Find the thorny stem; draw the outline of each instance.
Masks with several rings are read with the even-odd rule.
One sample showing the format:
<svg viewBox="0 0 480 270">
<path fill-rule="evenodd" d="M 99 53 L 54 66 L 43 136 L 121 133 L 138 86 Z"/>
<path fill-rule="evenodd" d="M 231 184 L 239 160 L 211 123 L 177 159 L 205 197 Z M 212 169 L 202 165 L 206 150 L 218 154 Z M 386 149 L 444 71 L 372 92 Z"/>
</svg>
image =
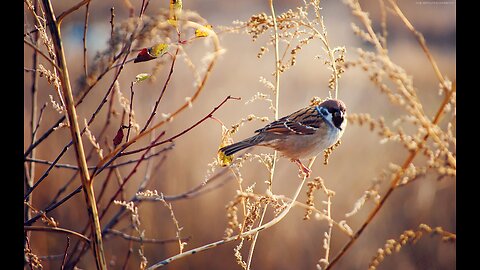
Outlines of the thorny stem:
<svg viewBox="0 0 480 270">
<path fill-rule="evenodd" d="M 63 46 L 60 31 L 60 26 L 57 22 L 54 14 L 52 5 L 49 0 L 43 0 L 43 3 L 47 18 L 51 22 L 49 26 L 57 57 L 57 62 L 60 68 L 60 77 L 69 125 L 75 151 L 76 159 L 80 170 L 80 174 L 83 188 L 85 192 L 85 198 L 88 210 L 93 237 L 93 248 L 97 269 L 107 269 L 104 251 L 100 225 L 93 187 L 93 183 L 88 171 L 83 145 L 73 97 Z"/>
<path fill-rule="evenodd" d="M 278 120 L 280 89 L 280 65 L 279 48 L 278 44 L 279 40 L 278 29 L 273 0 L 269 0 L 269 4 L 273 20 L 274 31 L 275 63 L 275 120 Z M 272 192 L 272 187 L 275 169 L 276 165 L 277 155 L 278 155 L 276 150 L 274 150 L 272 165 L 270 172 L 270 176 L 268 184 L 268 189 Z M 258 236 L 259 232 L 254 234 L 251 245 L 249 251 L 247 262 L 247 270 L 249 270 L 251 265 L 254 250 Z M 259 222 L 259 226 L 261 226 L 267 210 L 268 205 L 265 205 Z"/>
</svg>

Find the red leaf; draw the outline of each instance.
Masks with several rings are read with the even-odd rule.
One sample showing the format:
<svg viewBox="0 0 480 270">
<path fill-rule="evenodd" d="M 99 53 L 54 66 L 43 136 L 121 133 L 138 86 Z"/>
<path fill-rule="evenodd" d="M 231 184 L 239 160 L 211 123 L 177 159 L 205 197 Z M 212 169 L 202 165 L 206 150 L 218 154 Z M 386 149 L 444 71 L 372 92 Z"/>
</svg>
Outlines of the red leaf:
<svg viewBox="0 0 480 270">
<path fill-rule="evenodd" d="M 156 58 L 157 57 L 152 57 L 149 53 L 149 52 L 147 48 L 143 48 L 138 54 L 134 61 L 134 63 L 148 61 Z"/>
<path fill-rule="evenodd" d="M 123 139 L 124 135 L 123 131 L 123 127 L 120 127 L 114 139 L 113 138 L 114 147 L 115 147 L 121 143 Z"/>
</svg>

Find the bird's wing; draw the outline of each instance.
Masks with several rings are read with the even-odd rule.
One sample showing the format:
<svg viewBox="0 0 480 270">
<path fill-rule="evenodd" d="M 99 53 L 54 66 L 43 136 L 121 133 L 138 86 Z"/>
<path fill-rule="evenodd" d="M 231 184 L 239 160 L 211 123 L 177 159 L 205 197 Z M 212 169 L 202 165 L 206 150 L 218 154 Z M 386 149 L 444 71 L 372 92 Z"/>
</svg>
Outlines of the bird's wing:
<svg viewBox="0 0 480 270">
<path fill-rule="evenodd" d="M 314 106 L 310 107 L 304 108 L 291 114 L 287 116 L 277 120 L 267 125 L 263 128 L 255 131 L 255 132 L 260 133 L 272 133 L 286 135 L 309 135 L 313 134 L 318 130 L 320 126 L 326 124 L 322 118 L 316 110 Z"/>
</svg>

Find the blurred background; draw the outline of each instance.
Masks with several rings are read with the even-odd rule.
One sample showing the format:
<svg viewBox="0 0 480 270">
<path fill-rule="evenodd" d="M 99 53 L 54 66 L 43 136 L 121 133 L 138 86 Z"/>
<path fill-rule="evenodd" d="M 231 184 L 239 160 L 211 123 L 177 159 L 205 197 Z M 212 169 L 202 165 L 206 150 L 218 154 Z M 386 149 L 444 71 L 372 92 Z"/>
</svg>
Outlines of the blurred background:
<svg viewBox="0 0 480 270">
<path fill-rule="evenodd" d="M 261 46 L 265 46 L 265 37 L 253 42 L 250 35 L 238 33 L 219 34 L 221 45 L 225 50 L 216 63 L 204 90 L 193 106 L 163 128 L 169 137 L 189 127 L 206 115 L 228 95 L 242 97 L 242 101 L 229 101 L 214 114 L 228 127 L 251 114 L 274 118 L 267 102 L 261 101 L 244 104 L 258 92 L 274 95 L 259 81 L 261 75 L 274 83 L 274 54 L 272 49 L 260 59 L 256 58 Z M 416 228 L 422 223 L 456 233 L 455 178 L 445 178 L 438 182 L 436 174 L 427 176 L 396 190 L 360 238 L 338 263 L 335 269 L 367 269 L 372 258 L 388 239 L 397 239 L 403 231 Z M 332 202 L 333 220 L 345 220 L 355 232 L 364 221 L 374 205 L 370 200 L 356 215 L 346 218 L 356 202 L 390 163 L 401 164 L 408 153 L 404 147 L 394 143 L 380 144 L 380 137 L 366 127 L 348 125 L 340 146 L 330 157 L 328 165 L 323 165 L 323 158 L 314 163 L 312 176 L 322 176 L 327 187 L 335 192 Z M 329 224 L 313 219 L 303 221 L 304 209 L 294 207 L 287 217 L 278 224 L 260 233 L 253 258 L 252 269 L 312 269 L 324 255 L 323 238 Z M 217 121 L 207 120 L 177 140 L 174 149 L 168 152 L 162 165 L 153 169 L 147 188 L 168 195 L 180 194 L 202 183 L 215 157 L 221 138 L 221 127 Z M 196 197 L 172 202 L 172 206 L 183 237 L 190 237 L 186 250 L 222 239 L 228 221 L 225 207 L 234 197 L 238 188 L 238 182 L 231 177 L 224 185 Z M 401 1 L 399 5 L 416 29 L 424 34 L 428 45 L 444 76 L 452 80 L 456 77 L 456 1 L 437 2 Z M 315 55 L 323 55 L 322 45 L 317 39 L 299 51 L 296 65 L 280 76 L 279 114 L 283 116 L 307 105 L 313 96 L 327 98 L 330 70 Z M 391 59 L 410 74 L 428 115 L 433 116 L 443 98 L 438 93 L 438 81 L 425 55 L 412 34 L 395 14 L 388 12 L 388 48 Z M 347 104 L 348 113 L 370 113 L 374 119 L 384 117 L 388 125 L 405 112 L 401 107 L 395 106 L 370 81 L 367 73 L 359 68 L 348 68 L 339 81 L 339 98 Z M 400 252 L 386 258 L 378 269 L 456 269 L 455 244 L 441 243 L 440 237 L 424 237 L 414 245 L 406 245 Z M 330 46 L 346 46 L 346 62 L 358 59 L 356 47 L 370 50 L 371 46 L 352 33 L 351 22 L 361 25 L 342 1 L 320 1 Z M 253 15 L 263 12 L 270 14 L 268 1 L 207 1 L 183 1 L 184 8 L 196 11 L 212 25 L 214 30 L 219 26 L 231 26 L 234 20 L 246 21 Z M 115 6 L 115 21 L 119 23 L 128 17 L 128 9 L 123 1 L 91 1 L 87 43 L 89 62 L 93 63 L 96 52 L 105 50 L 110 34 L 110 7 Z M 84 12 L 83 8 L 64 19 L 62 30 L 70 75 L 75 90 L 82 75 L 82 43 Z M 174 262 L 165 269 L 242 269 L 236 264 L 233 249 L 239 242 L 233 242 Z M 138 204 L 141 226 L 147 238 L 174 239 L 176 231 L 168 209 L 160 202 L 145 202 Z M 180 106 L 194 92 L 192 72 L 179 57 L 172 79 L 158 110 L 159 114 L 171 112 Z M 142 128 L 149 115 L 168 72 L 170 61 L 166 62 L 154 80 L 135 85 L 134 117 Z M 79 194 L 49 214 L 63 227 L 81 233 L 88 221 L 83 194 Z M 70 179 L 74 171 L 55 168 L 34 192 L 32 204 L 38 209 L 44 209 L 62 186 Z M 297 166 L 282 157 L 277 163 L 273 187 L 273 193 L 292 196 L 298 184 Z M 33 252 L 39 256 L 63 254 L 66 244 L 65 235 L 32 231 L 30 241 Z M 36 158 L 52 161 L 70 139 L 69 129 L 61 128 L 55 132 L 36 149 Z M 104 242 L 110 269 L 121 269 L 129 248 L 129 241 L 116 236 L 109 236 Z M 266 189 L 265 181 L 269 176 L 267 169 L 257 161 L 246 162 L 241 170 L 244 179 L 243 188 L 256 183 L 254 191 L 262 194 Z M 84 118 L 89 118 L 111 83 L 113 76 L 111 71 L 92 91 L 78 108 L 79 119 L 82 127 Z M 178 253 L 178 242 L 166 244 L 144 243 L 145 255 L 150 265 Z M 129 86 L 139 72 L 149 72 L 155 63 L 149 62 L 141 65 L 127 64 L 119 79 L 121 91 L 129 98 Z M 24 77 L 25 149 L 30 145 L 31 74 L 26 72 Z M 186 47 L 186 51 L 200 68 L 205 53 L 211 46 L 201 41 Z M 364 10 L 368 11 L 377 31 L 381 32 L 379 1 L 360 1 Z M 61 117 L 49 104 L 45 110 L 38 134 L 42 134 Z M 125 198 L 131 198 L 146 173 L 144 162 L 125 189 Z M 235 141 L 243 139 L 266 124 L 259 121 L 246 122 L 234 137 Z M 334 227 L 330 258 L 334 257 L 349 239 Z M 48 95 L 55 95 L 53 87 L 40 77 L 38 102 L 40 106 L 49 100 Z M 284 1 L 274 1 L 277 15 L 303 5 L 303 1 Z M 168 8 L 168 1 L 150 1 L 146 15 L 155 15 L 160 8 Z M 77 265 L 80 269 L 94 269 L 96 265 L 89 251 Z M 138 243 L 133 243 L 133 251 L 127 269 L 139 269 Z M 96 136 L 105 122 L 106 112 L 105 108 L 90 128 Z M 119 126 L 121 117 L 117 115 L 106 133 L 110 144 Z M 73 5 L 75 1 L 53 1 L 55 12 L 59 14 Z M 73 149 L 69 149 L 59 163 L 76 164 Z M 62 261 L 45 259 L 41 261 L 46 269 L 58 269 Z M 32 50 L 25 45 L 25 67 L 31 67 Z M 325 196 L 320 190 L 316 195 L 315 207 L 322 209 Z M 44 173 L 48 165 L 36 164 L 35 180 Z M 121 206 L 113 206 L 102 221 L 103 225 Z M 25 11 L 26 31 L 31 30 L 32 17 Z M 95 186 L 97 194 L 106 173 L 96 179 Z M 121 175 L 126 176 L 134 166 L 120 167 Z M 130 223 L 125 217 L 115 228 L 120 230 Z M 81 184 L 78 177 L 66 191 L 72 191 Z M 252 153 L 272 153 L 268 148 L 255 148 Z M 250 242 L 245 242 L 242 254 L 246 260 Z M 388 178 L 380 187 L 381 196 L 389 185 Z M 306 202 L 306 186 L 298 201 Z M 92 146 L 84 136 L 84 144 L 88 152 Z M 141 2 L 131 1 L 137 13 Z M 113 192 L 117 186 L 112 183 L 106 192 Z M 95 157 L 88 164 L 95 165 L 99 158 Z M 269 211 L 265 220 L 270 220 L 274 215 Z M 152 165 L 158 163 L 159 159 L 152 159 Z M 122 112 L 116 101 L 116 111 Z M 100 208 L 106 204 L 105 200 L 99 204 Z M 101 145 L 108 151 L 102 139 Z"/>
</svg>

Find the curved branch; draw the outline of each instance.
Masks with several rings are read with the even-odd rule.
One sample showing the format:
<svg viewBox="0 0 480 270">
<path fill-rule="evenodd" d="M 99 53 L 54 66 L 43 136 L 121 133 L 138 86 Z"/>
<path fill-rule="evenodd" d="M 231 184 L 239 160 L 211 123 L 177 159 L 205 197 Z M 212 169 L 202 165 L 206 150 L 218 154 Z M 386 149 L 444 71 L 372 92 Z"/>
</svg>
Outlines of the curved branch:
<svg viewBox="0 0 480 270">
<path fill-rule="evenodd" d="M 85 236 L 84 235 L 74 231 L 62 228 L 54 227 L 34 226 L 24 226 L 24 230 L 29 231 L 43 231 L 52 232 L 63 233 L 75 236 L 79 238 L 84 241 L 86 241 L 89 245 L 90 243 L 90 239 Z"/>
</svg>

